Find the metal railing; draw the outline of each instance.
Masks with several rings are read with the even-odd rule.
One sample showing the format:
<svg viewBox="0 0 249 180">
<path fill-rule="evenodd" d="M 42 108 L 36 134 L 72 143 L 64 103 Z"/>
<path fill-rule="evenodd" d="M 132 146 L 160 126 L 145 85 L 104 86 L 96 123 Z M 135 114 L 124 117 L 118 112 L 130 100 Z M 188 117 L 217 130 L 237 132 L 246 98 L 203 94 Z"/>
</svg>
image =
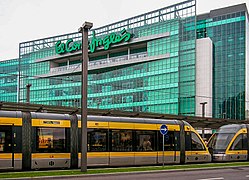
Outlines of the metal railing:
<svg viewBox="0 0 249 180">
<path fill-rule="evenodd" d="M 143 58 L 148 56 L 147 52 L 141 52 L 143 53 L 139 53 L 127 55 L 115 57 L 102 59 L 101 60 L 89 61 L 88 66 L 91 67 L 105 65 L 119 62 L 126 61 L 132 59 L 136 59 Z M 73 71 L 71 72 L 77 71 L 81 69 L 81 63 L 77 63 L 79 64 L 76 64 L 64 66 L 52 68 L 50 70 L 50 75 L 59 73 Z"/>
</svg>

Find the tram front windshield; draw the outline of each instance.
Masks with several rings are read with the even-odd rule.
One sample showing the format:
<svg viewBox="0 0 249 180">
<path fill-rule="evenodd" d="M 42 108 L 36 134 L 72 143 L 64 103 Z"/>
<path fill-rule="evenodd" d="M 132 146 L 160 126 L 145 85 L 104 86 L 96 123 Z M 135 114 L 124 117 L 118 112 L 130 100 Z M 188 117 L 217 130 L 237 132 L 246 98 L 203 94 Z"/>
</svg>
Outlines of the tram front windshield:
<svg viewBox="0 0 249 180">
<path fill-rule="evenodd" d="M 211 138 L 208 144 L 208 147 L 213 149 L 213 153 L 223 153 L 225 152 L 228 145 L 234 136 L 236 134 L 232 133 L 215 133 Z"/>
</svg>

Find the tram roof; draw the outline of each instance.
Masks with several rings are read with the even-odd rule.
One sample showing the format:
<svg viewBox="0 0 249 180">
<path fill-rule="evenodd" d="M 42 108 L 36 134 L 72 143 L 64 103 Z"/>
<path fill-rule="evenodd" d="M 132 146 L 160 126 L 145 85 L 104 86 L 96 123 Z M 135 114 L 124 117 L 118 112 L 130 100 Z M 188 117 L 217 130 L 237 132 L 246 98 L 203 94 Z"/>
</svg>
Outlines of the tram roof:
<svg viewBox="0 0 249 180">
<path fill-rule="evenodd" d="M 220 118 L 199 117 L 195 116 L 174 115 L 168 114 L 155 113 L 137 112 L 133 112 L 116 110 L 94 109 L 88 108 L 88 114 L 90 115 L 109 116 L 132 117 L 144 118 L 165 119 L 169 119 L 182 120 L 186 121 L 192 125 L 193 127 L 217 129 L 221 126 L 228 124 L 249 124 L 249 120 L 224 119 Z M 61 106 L 43 105 L 39 104 L 21 103 L 4 102 L 0 102 L 0 110 L 12 111 L 35 112 L 57 113 L 60 114 L 81 114 L 81 108 L 69 107 Z"/>
</svg>

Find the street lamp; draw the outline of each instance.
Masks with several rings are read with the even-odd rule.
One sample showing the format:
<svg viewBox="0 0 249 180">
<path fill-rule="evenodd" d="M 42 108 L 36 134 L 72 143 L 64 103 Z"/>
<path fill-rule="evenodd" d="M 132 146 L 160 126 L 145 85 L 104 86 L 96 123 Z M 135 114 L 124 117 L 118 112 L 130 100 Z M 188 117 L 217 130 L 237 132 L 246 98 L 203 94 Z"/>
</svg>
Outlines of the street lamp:
<svg viewBox="0 0 249 180">
<path fill-rule="evenodd" d="M 87 170 L 87 90 L 88 70 L 88 33 L 89 29 L 91 29 L 94 23 L 86 22 L 79 28 L 78 32 L 82 33 L 82 71 L 81 84 L 82 82 L 81 89 L 81 139 L 82 144 L 81 147 L 81 172 L 86 172 Z"/>
<path fill-rule="evenodd" d="M 207 103 L 208 102 L 204 102 L 200 103 L 202 106 L 202 117 L 205 117 L 205 106 Z M 202 138 L 204 138 L 204 128 L 202 128 Z"/>
<path fill-rule="evenodd" d="M 222 112 L 223 119 L 226 119 L 226 112 L 224 112 L 223 114 Z"/>
</svg>

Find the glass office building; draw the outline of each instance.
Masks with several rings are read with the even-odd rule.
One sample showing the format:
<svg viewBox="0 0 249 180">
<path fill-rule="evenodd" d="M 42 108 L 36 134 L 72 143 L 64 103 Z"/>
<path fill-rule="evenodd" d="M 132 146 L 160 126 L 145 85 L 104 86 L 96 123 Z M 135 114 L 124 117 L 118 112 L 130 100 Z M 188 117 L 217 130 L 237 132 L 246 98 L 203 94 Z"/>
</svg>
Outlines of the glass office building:
<svg viewBox="0 0 249 180">
<path fill-rule="evenodd" d="M 213 46 L 213 113 L 213 117 L 220 118 L 244 119 L 247 107 L 248 101 L 246 97 L 248 93 L 246 89 L 248 80 L 248 67 L 246 67 L 249 61 L 248 56 L 248 13 L 245 4 L 214 10 L 207 14 L 199 15 L 197 18 L 197 39 L 208 37 L 212 40 Z"/>
<path fill-rule="evenodd" d="M 19 81 L 18 74 L 18 67 L 19 63 L 18 59 L 12 59 L 10 60 L 1 61 L 0 64 L 0 101 L 11 102 L 17 102 L 18 96 L 18 79 Z"/>
<path fill-rule="evenodd" d="M 248 12 L 245 4 L 213 10 L 206 14 L 196 15 L 196 0 L 189 0 L 183 2 L 91 30 L 89 34 L 88 99 L 88 108 L 113 109 L 128 111 L 201 116 L 201 103 L 206 102 L 206 116 L 224 118 L 243 119 L 247 117 L 248 90 L 247 86 L 248 70 Z M 61 35 L 27 42 L 20 43 L 18 69 L 14 74 L 21 75 L 16 80 L 16 101 L 26 102 L 26 85 L 31 84 L 30 103 L 80 107 L 81 97 L 81 33 L 74 33 Z M 0 100 L 7 101 L 11 95 L 6 94 L 6 100 L 0 96 Z M 0 68 L 4 65 L 0 62 Z"/>
</svg>

